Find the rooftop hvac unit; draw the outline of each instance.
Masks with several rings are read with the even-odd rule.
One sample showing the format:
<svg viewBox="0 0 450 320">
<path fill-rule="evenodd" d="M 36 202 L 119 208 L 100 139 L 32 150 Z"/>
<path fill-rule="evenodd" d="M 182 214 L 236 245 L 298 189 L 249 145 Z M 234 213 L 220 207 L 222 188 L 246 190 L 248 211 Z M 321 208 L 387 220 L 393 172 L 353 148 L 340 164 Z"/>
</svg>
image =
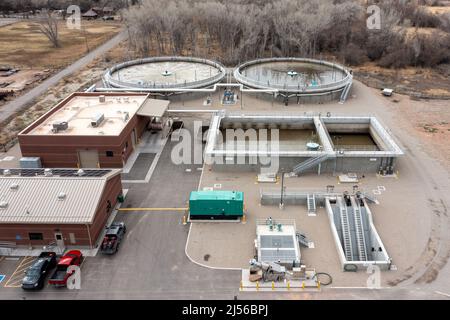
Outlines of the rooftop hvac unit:
<svg viewBox="0 0 450 320">
<path fill-rule="evenodd" d="M 65 200 L 66 198 L 66 194 L 64 192 L 60 192 L 57 197 L 59 201 Z"/>
<path fill-rule="evenodd" d="M 100 126 L 100 125 L 104 120 L 104 115 L 105 114 L 101 113 L 99 114 L 98 114 L 92 119 L 91 124 L 92 127 L 96 127 Z"/>
<path fill-rule="evenodd" d="M 13 183 L 10 185 L 10 189 L 13 191 L 15 191 L 19 189 L 19 185 L 17 183 Z"/>
<path fill-rule="evenodd" d="M 68 129 L 68 122 L 64 121 L 59 121 L 61 122 L 56 122 L 51 126 L 53 126 L 52 131 L 53 133 L 57 133 L 61 131 L 64 131 Z"/>
<path fill-rule="evenodd" d="M 22 169 L 41 168 L 42 168 L 40 157 L 22 157 L 20 160 L 20 166 Z"/>
<path fill-rule="evenodd" d="M 99 98 L 99 102 L 101 103 L 105 103 L 106 99 L 105 95 L 100 95 Z"/>
<path fill-rule="evenodd" d="M 0 201 L 0 209 L 6 209 L 8 206 L 8 202 L 4 201 Z"/>
</svg>

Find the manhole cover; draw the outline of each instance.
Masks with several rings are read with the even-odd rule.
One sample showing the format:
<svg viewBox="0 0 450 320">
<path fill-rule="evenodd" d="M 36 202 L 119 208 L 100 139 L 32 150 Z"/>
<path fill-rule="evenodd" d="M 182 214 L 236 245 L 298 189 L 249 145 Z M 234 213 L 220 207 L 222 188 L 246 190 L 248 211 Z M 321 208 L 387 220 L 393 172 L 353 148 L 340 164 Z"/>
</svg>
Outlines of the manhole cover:
<svg viewBox="0 0 450 320">
<path fill-rule="evenodd" d="M 204 257 L 204 261 L 208 261 L 210 257 L 210 255 L 209 254 L 205 254 Z"/>
</svg>

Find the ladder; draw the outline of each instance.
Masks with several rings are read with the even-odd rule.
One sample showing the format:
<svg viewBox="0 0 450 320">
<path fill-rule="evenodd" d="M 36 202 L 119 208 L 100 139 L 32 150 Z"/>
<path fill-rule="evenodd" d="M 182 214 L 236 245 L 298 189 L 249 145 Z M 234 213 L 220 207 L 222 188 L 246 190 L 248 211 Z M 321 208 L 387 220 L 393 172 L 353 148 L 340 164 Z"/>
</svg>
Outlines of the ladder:
<svg viewBox="0 0 450 320">
<path fill-rule="evenodd" d="M 364 231 L 362 223 L 361 212 L 359 204 L 355 201 L 355 198 L 356 197 L 352 196 L 350 197 L 354 215 L 355 229 L 356 233 L 357 245 L 360 261 L 367 261 L 367 254 L 365 240 Z"/>
<path fill-rule="evenodd" d="M 328 159 L 328 154 L 323 154 L 316 157 L 310 158 L 301 163 L 297 165 L 293 168 L 293 172 L 296 174 L 298 174 L 307 170 L 308 169 L 313 167 Z"/>
<path fill-rule="evenodd" d="M 341 223 L 343 240 L 345 256 L 347 261 L 353 261 L 353 253 L 350 234 L 350 230 L 348 218 L 348 214 L 346 206 L 346 204 L 342 202 L 342 198 L 338 196 L 338 206 L 339 204 Z"/>
<path fill-rule="evenodd" d="M 313 194 L 307 194 L 307 205 L 308 213 L 311 214 L 315 214 L 316 212 L 316 208 L 315 195 Z"/>
</svg>

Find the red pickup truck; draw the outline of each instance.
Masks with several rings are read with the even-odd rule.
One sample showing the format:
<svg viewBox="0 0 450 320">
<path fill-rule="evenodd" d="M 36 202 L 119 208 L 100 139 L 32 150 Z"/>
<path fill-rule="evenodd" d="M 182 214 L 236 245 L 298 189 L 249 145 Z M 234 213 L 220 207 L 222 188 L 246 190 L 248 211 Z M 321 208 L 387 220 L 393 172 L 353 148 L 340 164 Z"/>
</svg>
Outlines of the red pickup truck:
<svg viewBox="0 0 450 320">
<path fill-rule="evenodd" d="M 49 280 L 49 284 L 62 287 L 62 286 L 66 286 L 67 281 L 69 277 L 74 273 L 72 272 L 67 272 L 70 265 L 80 266 L 83 259 L 82 253 L 78 250 L 71 250 L 64 255 L 59 261 L 57 265 L 56 269 L 52 275 Z"/>
</svg>

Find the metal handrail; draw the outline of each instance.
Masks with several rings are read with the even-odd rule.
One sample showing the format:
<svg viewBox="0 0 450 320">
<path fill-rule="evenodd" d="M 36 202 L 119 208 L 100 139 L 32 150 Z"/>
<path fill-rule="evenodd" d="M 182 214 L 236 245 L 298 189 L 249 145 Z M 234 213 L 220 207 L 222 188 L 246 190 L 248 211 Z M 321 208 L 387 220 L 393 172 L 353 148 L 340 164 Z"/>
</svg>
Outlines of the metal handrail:
<svg viewBox="0 0 450 320">
<path fill-rule="evenodd" d="M 339 145 L 335 144 L 333 149 L 334 151 L 338 151 L 343 150 L 344 152 L 347 151 L 380 151 L 378 147 L 374 145 Z"/>
<path fill-rule="evenodd" d="M 219 63 L 211 60 L 189 57 L 171 56 L 173 57 L 153 57 L 129 61 L 118 64 L 107 70 L 104 76 L 105 82 L 114 87 L 125 88 L 129 87 L 146 89 L 157 88 L 165 88 L 169 89 L 180 88 L 193 88 L 209 86 L 222 80 L 226 75 L 225 67 Z M 111 78 L 113 73 L 121 69 L 131 66 L 155 62 L 165 62 L 167 61 L 179 61 L 203 63 L 219 69 L 219 74 L 207 79 L 176 84 L 154 83 L 149 85 L 126 82 Z"/>
</svg>

